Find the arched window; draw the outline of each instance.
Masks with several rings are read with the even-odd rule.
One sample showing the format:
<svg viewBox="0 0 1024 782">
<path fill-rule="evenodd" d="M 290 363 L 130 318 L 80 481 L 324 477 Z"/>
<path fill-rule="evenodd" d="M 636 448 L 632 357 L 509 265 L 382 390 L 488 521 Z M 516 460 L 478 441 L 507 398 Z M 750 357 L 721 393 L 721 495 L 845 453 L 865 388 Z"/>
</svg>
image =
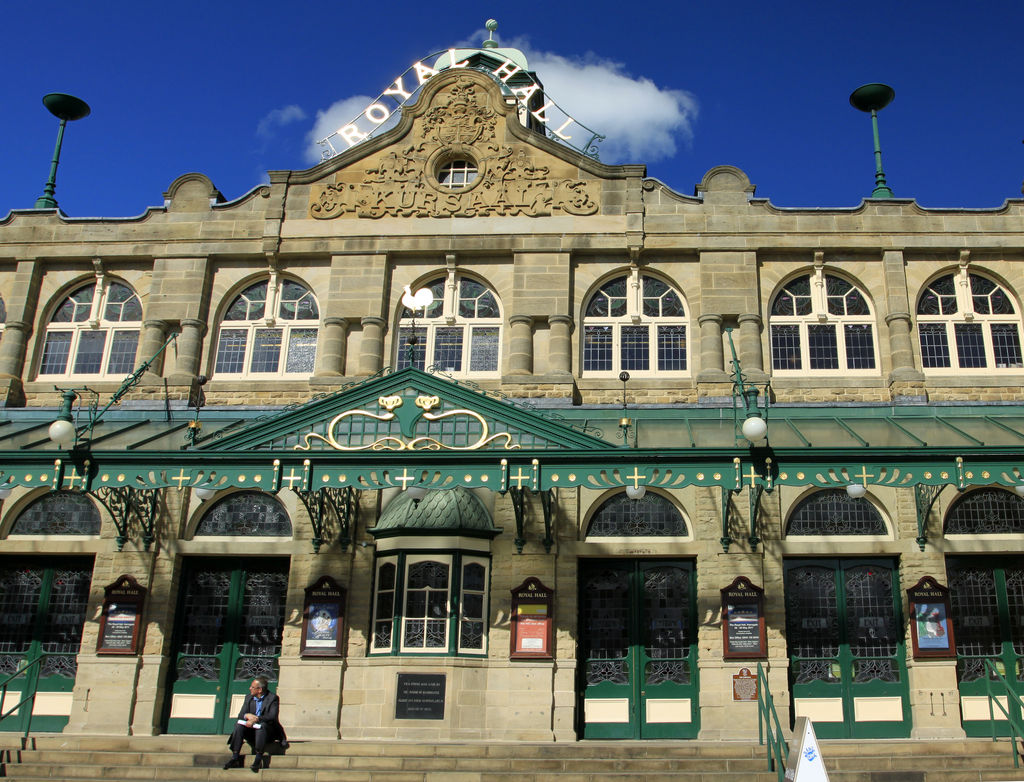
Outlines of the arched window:
<svg viewBox="0 0 1024 782">
<path fill-rule="evenodd" d="M 624 370 L 635 373 L 683 372 L 687 370 L 687 323 L 682 296 L 673 288 L 658 278 L 640 273 L 635 267 L 630 274 L 614 278 L 602 284 L 587 302 L 584 311 L 582 372 L 592 374 L 616 374 Z"/>
<path fill-rule="evenodd" d="M 848 281 L 817 269 L 812 273 L 788 281 L 775 296 L 770 311 L 772 369 L 776 372 L 798 371 L 843 372 L 876 369 L 876 354 L 872 315 L 866 297 Z"/>
<path fill-rule="evenodd" d="M 224 315 L 219 333 L 215 373 L 219 375 L 245 375 L 266 376 L 311 375 L 314 367 L 320 311 L 315 298 L 307 288 L 293 280 L 271 280 L 251 284 L 236 297 Z"/>
<path fill-rule="evenodd" d="M 995 282 L 961 268 L 959 272 L 941 277 L 928 284 L 918 302 L 917 317 L 923 368 L 929 369 L 956 368 L 962 369 L 1002 369 L 1023 367 L 1019 328 L 1020 319 L 1008 294 Z"/>
<path fill-rule="evenodd" d="M 614 495 L 602 503 L 591 518 L 587 533 L 587 538 L 602 537 L 682 537 L 688 534 L 687 524 L 676 506 L 663 496 L 648 491 L 643 497 L 637 500 L 632 500 L 623 492 Z"/>
<path fill-rule="evenodd" d="M 1007 534 L 1024 532 L 1024 501 L 1014 493 L 1003 489 L 992 488 L 973 491 L 958 497 L 947 513 L 945 534 Z"/>
<path fill-rule="evenodd" d="M 134 370 L 142 313 L 140 300 L 133 290 L 121 282 L 99 282 L 80 287 L 64 299 L 53 314 L 47 326 L 39 372 L 39 376 L 125 376 Z"/>
<path fill-rule="evenodd" d="M 844 489 L 815 492 L 797 505 L 790 516 L 786 531 L 786 536 L 821 535 L 887 535 L 886 524 L 877 509 L 865 498 L 850 498 Z"/>
<path fill-rule="evenodd" d="M 497 295 L 480 282 L 451 271 L 448 276 L 434 279 L 425 286 L 433 294 L 433 302 L 426 309 L 413 312 L 403 306 L 399 324 L 395 365 L 400 369 L 411 365 L 424 370 L 428 365 L 447 373 L 466 375 L 495 375 L 499 368 L 502 318 Z M 412 336 L 416 339 L 410 360 L 408 347 Z"/>
<path fill-rule="evenodd" d="M 286 511 L 274 497 L 261 492 L 237 492 L 217 501 L 202 518 L 196 528 L 195 536 L 253 536 L 286 537 L 292 535 L 292 526 Z"/>
<path fill-rule="evenodd" d="M 61 490 L 47 493 L 31 504 L 18 516 L 9 534 L 44 535 L 96 535 L 100 533 L 101 521 L 99 513 L 94 503 L 85 495 L 78 492 Z"/>
</svg>

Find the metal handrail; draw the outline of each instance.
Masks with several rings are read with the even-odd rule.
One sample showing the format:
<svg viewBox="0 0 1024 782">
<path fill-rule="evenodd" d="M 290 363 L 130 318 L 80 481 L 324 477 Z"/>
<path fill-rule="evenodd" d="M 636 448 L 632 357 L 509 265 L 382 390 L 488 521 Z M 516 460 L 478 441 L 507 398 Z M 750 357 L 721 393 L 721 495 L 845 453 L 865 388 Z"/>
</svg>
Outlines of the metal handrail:
<svg viewBox="0 0 1024 782">
<path fill-rule="evenodd" d="M 759 744 L 764 745 L 767 737 L 767 757 L 769 769 L 777 772 L 779 782 L 784 782 L 785 765 L 789 752 L 788 744 L 783 737 L 781 725 L 775 708 L 773 699 L 762 663 L 758 661 L 757 670 L 758 694 Z"/>
<path fill-rule="evenodd" d="M 998 706 L 1005 718 L 1010 728 L 1011 734 L 1011 749 L 1015 768 L 1019 767 L 1018 740 L 1024 740 L 1024 728 L 1019 717 L 1011 714 L 1008 708 L 1011 701 L 1016 703 L 1018 710 L 1017 715 L 1024 714 L 1024 702 L 1016 692 L 1012 689 L 1004 676 L 1000 674 L 989 658 L 984 661 L 986 676 L 986 693 L 988 698 L 992 736 L 993 743 L 997 740 L 996 732 L 995 715 L 993 705 Z M 1007 699 L 1007 706 L 998 700 L 998 695 L 1005 695 Z M 1001 685 L 998 693 L 994 691 L 997 687 L 997 683 Z"/>
<path fill-rule="evenodd" d="M 2 681 L 0 681 L 0 710 L 6 702 L 9 684 L 15 679 L 26 674 L 32 667 L 41 665 L 44 655 L 40 654 L 34 659 L 26 663 L 22 667 Z M 17 704 L 8 709 L 0 711 L 0 723 L 17 712 L 26 702 L 30 703 L 30 713 L 34 708 L 34 703 L 38 687 L 33 687 Z M 29 735 L 31 723 L 31 714 L 25 722 L 24 738 Z"/>
</svg>

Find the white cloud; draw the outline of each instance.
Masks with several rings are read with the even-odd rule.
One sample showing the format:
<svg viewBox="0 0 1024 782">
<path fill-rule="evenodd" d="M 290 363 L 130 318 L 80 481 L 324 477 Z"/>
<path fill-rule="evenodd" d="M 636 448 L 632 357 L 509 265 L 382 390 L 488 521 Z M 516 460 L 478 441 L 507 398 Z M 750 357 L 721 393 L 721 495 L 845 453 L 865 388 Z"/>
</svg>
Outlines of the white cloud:
<svg viewBox="0 0 1024 782">
<path fill-rule="evenodd" d="M 261 119 L 256 128 L 256 135 L 262 138 L 268 138 L 273 136 L 277 128 L 306 119 L 307 115 L 303 109 L 297 105 L 289 105 L 282 108 L 274 109 Z"/>
<path fill-rule="evenodd" d="M 552 100 L 567 114 L 606 138 L 598 146 L 601 161 L 608 163 L 647 163 L 672 157 L 681 145 L 687 147 L 693 139 L 693 124 L 698 114 L 698 101 L 691 92 L 660 87 L 649 78 L 629 76 L 623 64 L 589 54 L 583 57 L 569 58 L 551 53 L 532 51 L 525 40 L 514 40 L 501 45 L 521 49 L 527 56 L 530 67 L 543 82 L 547 99 Z M 359 115 L 374 100 L 366 96 L 353 96 L 336 102 L 328 108 L 317 112 L 315 125 L 309 133 L 306 157 L 309 162 L 319 162 L 322 148 L 316 143 Z M 586 144 L 582 129 L 569 127 L 566 132 L 573 135 L 572 144 Z M 389 127 L 399 116 L 396 111 L 385 125 Z M 385 89 L 390 85 L 365 85 Z M 347 145 L 342 143 L 338 151 L 344 151 Z"/>
</svg>

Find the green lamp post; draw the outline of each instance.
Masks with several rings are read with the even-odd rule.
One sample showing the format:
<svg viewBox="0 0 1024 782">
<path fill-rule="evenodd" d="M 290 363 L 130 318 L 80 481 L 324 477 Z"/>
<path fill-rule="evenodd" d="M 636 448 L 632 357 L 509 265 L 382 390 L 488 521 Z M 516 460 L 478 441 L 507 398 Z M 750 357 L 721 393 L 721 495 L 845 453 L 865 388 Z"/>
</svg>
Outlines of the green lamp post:
<svg viewBox="0 0 1024 782">
<path fill-rule="evenodd" d="M 56 183 L 56 176 L 60 155 L 64 131 L 67 122 L 81 119 L 89 115 L 91 110 L 89 106 L 80 99 L 70 95 L 59 93 L 51 93 L 43 96 L 43 103 L 50 112 L 60 120 L 56 144 L 48 179 L 44 187 L 44 194 L 35 201 L 35 209 L 52 209 L 57 207 L 57 202 L 54 196 Z"/>
<path fill-rule="evenodd" d="M 894 194 L 887 184 L 882 166 L 877 117 L 877 113 L 891 102 L 894 97 L 894 90 L 888 85 L 877 83 L 872 83 L 861 86 L 852 93 L 849 99 L 852 106 L 861 111 L 871 114 L 873 134 L 876 171 L 875 176 L 875 187 L 872 193 L 872 198 L 893 198 Z"/>
</svg>

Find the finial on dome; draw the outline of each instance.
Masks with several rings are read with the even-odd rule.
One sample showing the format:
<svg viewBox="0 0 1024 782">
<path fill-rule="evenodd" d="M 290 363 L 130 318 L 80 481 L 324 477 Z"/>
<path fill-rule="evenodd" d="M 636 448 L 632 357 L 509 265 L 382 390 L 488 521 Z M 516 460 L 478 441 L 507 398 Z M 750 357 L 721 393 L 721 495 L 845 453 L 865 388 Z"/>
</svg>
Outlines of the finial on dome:
<svg viewBox="0 0 1024 782">
<path fill-rule="evenodd" d="M 489 38 L 483 42 L 483 48 L 498 48 L 498 42 L 494 40 L 494 33 L 498 27 L 498 22 L 494 19 L 488 19 L 485 24 L 485 28 L 490 32 Z"/>
</svg>

